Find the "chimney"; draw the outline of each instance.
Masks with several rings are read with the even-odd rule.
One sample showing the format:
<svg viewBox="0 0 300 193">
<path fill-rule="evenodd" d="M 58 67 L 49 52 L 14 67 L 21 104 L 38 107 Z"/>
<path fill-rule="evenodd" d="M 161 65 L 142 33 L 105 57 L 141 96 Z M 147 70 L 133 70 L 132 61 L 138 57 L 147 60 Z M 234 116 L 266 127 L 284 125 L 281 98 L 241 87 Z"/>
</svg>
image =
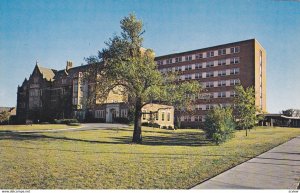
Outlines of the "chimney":
<svg viewBox="0 0 300 193">
<path fill-rule="evenodd" d="M 67 71 L 73 67 L 73 63 L 71 61 L 67 61 L 66 67 L 66 71 Z"/>
</svg>

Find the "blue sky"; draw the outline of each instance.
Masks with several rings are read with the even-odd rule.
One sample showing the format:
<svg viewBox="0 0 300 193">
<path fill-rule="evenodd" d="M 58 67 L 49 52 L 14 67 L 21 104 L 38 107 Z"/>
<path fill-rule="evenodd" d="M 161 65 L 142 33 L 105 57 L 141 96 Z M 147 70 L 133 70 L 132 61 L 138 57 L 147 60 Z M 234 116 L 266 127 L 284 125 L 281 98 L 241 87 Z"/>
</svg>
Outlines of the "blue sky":
<svg viewBox="0 0 300 193">
<path fill-rule="evenodd" d="M 300 108 L 300 6 L 300 2 L 295 1 L 241 0 L 237 1 L 205 0 L 173 0 L 109 1 L 91 0 L 81 1 L 77 0 L 67 1 L 45 1 L 31 0 L 24 1 L 0 0 L 0 106 L 15 106 L 17 88 L 32 71 L 37 59 L 42 66 L 57 69 L 64 69 L 67 60 L 72 60 L 76 66 L 84 63 L 84 58 L 95 54 L 105 46 L 104 42 L 114 34 L 120 32 L 119 21 L 130 13 L 135 13 L 139 19 L 143 20 L 146 32 L 144 36 L 144 47 L 155 49 L 156 55 L 162 55 L 177 52 L 185 51 L 237 41 L 255 38 L 263 45 L 267 52 L 267 108 L 269 112 L 277 113 L 283 109 L 292 108 Z"/>
</svg>

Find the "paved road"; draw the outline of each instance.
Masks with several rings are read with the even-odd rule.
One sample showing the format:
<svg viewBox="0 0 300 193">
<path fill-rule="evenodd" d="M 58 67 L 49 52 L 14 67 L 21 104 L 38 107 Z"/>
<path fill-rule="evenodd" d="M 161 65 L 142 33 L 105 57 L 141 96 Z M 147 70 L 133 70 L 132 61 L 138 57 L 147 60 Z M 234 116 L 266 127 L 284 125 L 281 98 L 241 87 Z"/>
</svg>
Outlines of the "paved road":
<svg viewBox="0 0 300 193">
<path fill-rule="evenodd" d="M 59 132 L 72 131 L 76 131 L 93 130 L 98 130 L 112 128 L 126 128 L 129 126 L 124 124 L 108 123 L 84 123 L 86 124 L 81 124 L 81 126 L 76 128 L 72 128 L 58 129 L 40 130 L 36 130 L 18 131 L 14 131 L 17 132 L 27 133 L 31 133 L 52 132 Z"/>
<path fill-rule="evenodd" d="M 281 145 L 274 148 L 269 151 L 258 156 L 231 169 L 194 187 L 193 189 L 297 189 L 300 181 L 300 136 L 297 137 Z"/>
</svg>

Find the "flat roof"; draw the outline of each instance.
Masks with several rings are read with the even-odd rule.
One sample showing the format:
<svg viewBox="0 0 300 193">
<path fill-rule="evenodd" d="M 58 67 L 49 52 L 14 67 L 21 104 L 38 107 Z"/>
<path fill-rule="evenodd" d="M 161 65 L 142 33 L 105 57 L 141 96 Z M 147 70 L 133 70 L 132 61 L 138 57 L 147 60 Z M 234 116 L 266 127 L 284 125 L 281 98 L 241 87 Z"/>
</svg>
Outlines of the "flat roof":
<svg viewBox="0 0 300 193">
<path fill-rule="evenodd" d="M 255 38 L 251 39 L 245 40 L 234 42 L 223 44 L 221 44 L 209 47 L 202 48 L 188 51 L 181 52 L 164 55 L 158 56 L 154 59 L 159 59 L 165 57 L 175 56 L 185 54 L 187 54 L 191 52 L 203 51 L 204 50 L 216 48 L 222 46 L 227 46 L 236 44 L 246 42 L 256 41 L 257 42 L 261 45 Z"/>
<path fill-rule="evenodd" d="M 289 119 L 295 119 L 299 120 L 300 118 L 300 117 L 292 117 L 286 116 L 282 114 L 266 114 L 263 116 L 268 117 L 279 117 Z"/>
</svg>

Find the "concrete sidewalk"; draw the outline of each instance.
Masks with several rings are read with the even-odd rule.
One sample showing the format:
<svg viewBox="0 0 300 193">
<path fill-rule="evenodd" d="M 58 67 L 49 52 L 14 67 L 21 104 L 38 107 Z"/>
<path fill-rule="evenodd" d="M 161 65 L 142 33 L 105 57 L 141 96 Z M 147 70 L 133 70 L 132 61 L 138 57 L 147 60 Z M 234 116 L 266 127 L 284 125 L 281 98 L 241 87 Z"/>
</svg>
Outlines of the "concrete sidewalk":
<svg viewBox="0 0 300 193">
<path fill-rule="evenodd" d="M 192 188 L 193 189 L 297 189 L 300 181 L 300 136 L 291 140 L 270 150 L 269 151 L 258 156 L 231 169 Z"/>
</svg>

